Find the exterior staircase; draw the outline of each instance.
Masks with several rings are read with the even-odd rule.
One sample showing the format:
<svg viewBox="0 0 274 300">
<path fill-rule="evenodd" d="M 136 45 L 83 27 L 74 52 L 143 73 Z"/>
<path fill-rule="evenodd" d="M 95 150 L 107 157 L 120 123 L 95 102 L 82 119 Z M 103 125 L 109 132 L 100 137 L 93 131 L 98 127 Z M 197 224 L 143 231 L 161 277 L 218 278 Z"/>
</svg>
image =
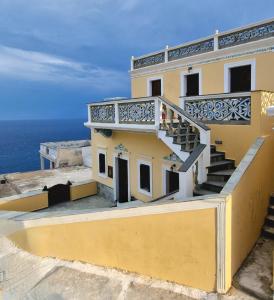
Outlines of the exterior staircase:
<svg viewBox="0 0 274 300">
<path fill-rule="evenodd" d="M 269 205 L 268 210 L 268 214 L 265 220 L 265 222 L 264 226 L 262 230 L 262 234 L 263 236 L 274 240 L 274 195 L 273 193 L 270 197 Z"/>
<path fill-rule="evenodd" d="M 211 157 L 210 165 L 208 168 L 207 181 L 200 185 L 196 185 L 193 195 L 195 196 L 210 195 L 208 194 L 220 193 L 226 183 L 231 176 L 235 169 L 235 160 L 226 159 L 224 152 L 217 151 L 215 145 L 211 145 L 211 152 L 210 159 Z"/>
</svg>

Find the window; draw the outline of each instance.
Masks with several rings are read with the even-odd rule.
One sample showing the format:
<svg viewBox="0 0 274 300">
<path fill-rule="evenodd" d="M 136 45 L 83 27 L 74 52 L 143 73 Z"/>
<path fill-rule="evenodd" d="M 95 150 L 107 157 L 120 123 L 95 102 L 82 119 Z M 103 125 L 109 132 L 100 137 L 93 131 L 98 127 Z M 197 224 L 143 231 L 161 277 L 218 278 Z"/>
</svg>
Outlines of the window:
<svg viewBox="0 0 274 300">
<path fill-rule="evenodd" d="M 180 73 L 180 77 L 181 83 L 180 82 L 181 88 L 181 92 L 180 92 L 182 97 L 203 95 L 202 94 L 202 70 L 199 68 L 194 68 L 194 69 L 183 71 Z"/>
<path fill-rule="evenodd" d="M 163 93 L 163 81 L 162 77 L 152 77 L 147 79 L 147 96 L 161 96 Z"/>
<path fill-rule="evenodd" d="M 224 92 L 227 93 L 246 92 L 256 90 L 256 59 L 249 59 L 251 60 L 246 60 L 229 63 L 224 64 Z"/>
<path fill-rule="evenodd" d="M 250 91 L 251 89 L 251 65 L 246 65 L 244 66 L 234 67 L 230 69 L 230 92 L 239 92 Z"/>
<path fill-rule="evenodd" d="M 98 153 L 98 161 L 99 165 L 98 167 L 99 171 L 99 175 L 105 177 L 107 176 L 107 170 L 106 155 L 106 151 L 102 150 L 99 150 Z"/>
<path fill-rule="evenodd" d="M 186 96 L 195 96 L 199 95 L 199 73 L 194 74 L 186 75 Z"/>
<path fill-rule="evenodd" d="M 138 168 L 139 188 L 139 192 L 140 192 L 149 196 L 153 195 L 152 194 L 152 178 L 151 163 L 142 161 L 138 161 Z"/>
</svg>

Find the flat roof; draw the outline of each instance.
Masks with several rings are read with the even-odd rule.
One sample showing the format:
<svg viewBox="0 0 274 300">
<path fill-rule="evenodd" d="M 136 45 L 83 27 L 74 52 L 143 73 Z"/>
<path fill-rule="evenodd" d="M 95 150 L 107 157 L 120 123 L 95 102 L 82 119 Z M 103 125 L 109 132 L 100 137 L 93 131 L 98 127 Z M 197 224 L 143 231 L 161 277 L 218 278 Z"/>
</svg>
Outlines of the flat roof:
<svg viewBox="0 0 274 300">
<path fill-rule="evenodd" d="M 74 140 L 70 141 L 66 141 L 50 142 L 44 142 L 39 145 L 43 145 L 47 147 L 56 149 L 57 148 L 77 148 L 86 147 L 91 145 L 90 140 Z"/>
<path fill-rule="evenodd" d="M 44 186 L 50 187 L 57 184 L 65 184 L 69 181 L 72 183 L 77 183 L 93 179 L 92 178 L 92 169 L 88 167 L 82 166 L 72 166 L 74 167 L 56 168 L 58 169 L 43 170 L 28 172 L 24 172 L 5 174 L 4 176 L 8 183 L 0 184 L 0 198 L 41 190 L 45 187 Z"/>
</svg>

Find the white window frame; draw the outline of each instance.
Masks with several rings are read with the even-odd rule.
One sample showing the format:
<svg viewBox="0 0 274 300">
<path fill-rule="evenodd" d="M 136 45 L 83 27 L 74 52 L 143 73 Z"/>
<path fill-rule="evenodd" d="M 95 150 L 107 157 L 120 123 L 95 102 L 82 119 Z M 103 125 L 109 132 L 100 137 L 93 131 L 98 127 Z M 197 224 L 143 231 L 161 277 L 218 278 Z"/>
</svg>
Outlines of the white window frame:
<svg viewBox="0 0 274 300">
<path fill-rule="evenodd" d="M 151 82 L 157 80 L 161 80 L 161 96 L 163 96 L 164 87 L 163 84 L 163 76 L 155 76 L 157 77 L 153 77 L 147 78 L 147 96 L 150 97 L 152 96 L 152 86 Z"/>
<path fill-rule="evenodd" d="M 98 149 L 97 153 L 98 161 L 98 175 L 103 178 L 107 178 L 107 151 L 104 149 Z M 105 173 L 100 173 L 100 161 L 99 156 L 100 154 L 104 154 L 105 156 Z"/>
<path fill-rule="evenodd" d="M 230 85 L 231 81 L 230 70 L 231 68 L 249 65 L 251 65 L 251 91 L 257 90 L 256 89 L 256 59 L 249 59 L 251 60 L 246 60 L 228 63 L 224 64 L 224 93 L 231 93 Z"/>
<path fill-rule="evenodd" d="M 153 191 L 152 181 L 153 175 L 152 162 L 143 160 L 138 160 L 137 162 L 138 172 L 138 176 L 137 181 L 138 179 L 138 192 L 139 192 L 147 196 L 148 196 L 152 197 Z M 140 168 L 141 164 L 149 166 L 150 170 L 150 192 L 147 191 L 141 188 L 140 183 Z"/>
<path fill-rule="evenodd" d="M 199 68 L 195 68 L 189 71 L 182 71 L 180 74 L 181 93 L 181 95 L 179 96 L 186 97 L 187 84 L 186 81 L 186 76 L 195 74 L 199 74 L 199 96 L 202 95 L 202 70 Z"/>
</svg>

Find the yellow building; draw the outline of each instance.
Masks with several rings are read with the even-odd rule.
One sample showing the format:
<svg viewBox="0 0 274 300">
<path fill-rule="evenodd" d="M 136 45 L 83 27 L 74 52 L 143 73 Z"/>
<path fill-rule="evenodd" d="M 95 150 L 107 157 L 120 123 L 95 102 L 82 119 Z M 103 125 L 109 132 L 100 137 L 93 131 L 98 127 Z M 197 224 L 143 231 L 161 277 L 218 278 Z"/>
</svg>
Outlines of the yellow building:
<svg viewBox="0 0 274 300">
<path fill-rule="evenodd" d="M 270 196 L 274 189 L 274 143 L 273 139 L 274 93 L 274 19 L 215 34 L 199 40 L 161 50 L 141 57 L 132 58 L 130 71 L 132 99 L 113 99 L 88 104 L 88 120 L 85 125 L 91 129 L 92 139 L 93 184 L 85 189 L 96 191 L 96 181 L 100 193 L 118 202 L 118 208 L 72 215 L 8 220 L 12 225 L 6 235 L 20 247 L 36 255 L 57 257 L 70 260 L 79 260 L 94 264 L 130 271 L 209 292 L 226 293 L 231 286 L 233 277 L 253 247 L 261 233 L 268 210 Z M 85 195 L 79 186 L 75 188 L 75 199 Z M 265 227 L 266 233 L 274 235 L 274 230 L 270 231 Z M 8 210 L 8 203 L 4 203 L 4 209 Z M 274 206 L 270 210 L 274 215 Z"/>
<path fill-rule="evenodd" d="M 131 66 L 131 75 L 132 99 L 114 100 L 93 103 L 89 105 L 89 119 L 85 126 L 91 127 L 93 143 L 92 154 L 94 160 L 93 169 L 94 179 L 99 183 L 100 191 L 106 192 L 119 202 L 124 202 L 136 199 L 148 202 L 163 197 L 179 199 L 197 195 L 205 195 L 220 192 L 240 161 L 256 138 L 270 133 L 271 123 L 261 111 L 271 105 L 272 98 L 266 101 L 265 91 L 273 91 L 274 66 L 273 43 L 273 19 L 222 33 L 217 32 L 213 35 L 202 39 L 174 47 L 168 47 L 157 52 L 132 59 Z"/>
</svg>

